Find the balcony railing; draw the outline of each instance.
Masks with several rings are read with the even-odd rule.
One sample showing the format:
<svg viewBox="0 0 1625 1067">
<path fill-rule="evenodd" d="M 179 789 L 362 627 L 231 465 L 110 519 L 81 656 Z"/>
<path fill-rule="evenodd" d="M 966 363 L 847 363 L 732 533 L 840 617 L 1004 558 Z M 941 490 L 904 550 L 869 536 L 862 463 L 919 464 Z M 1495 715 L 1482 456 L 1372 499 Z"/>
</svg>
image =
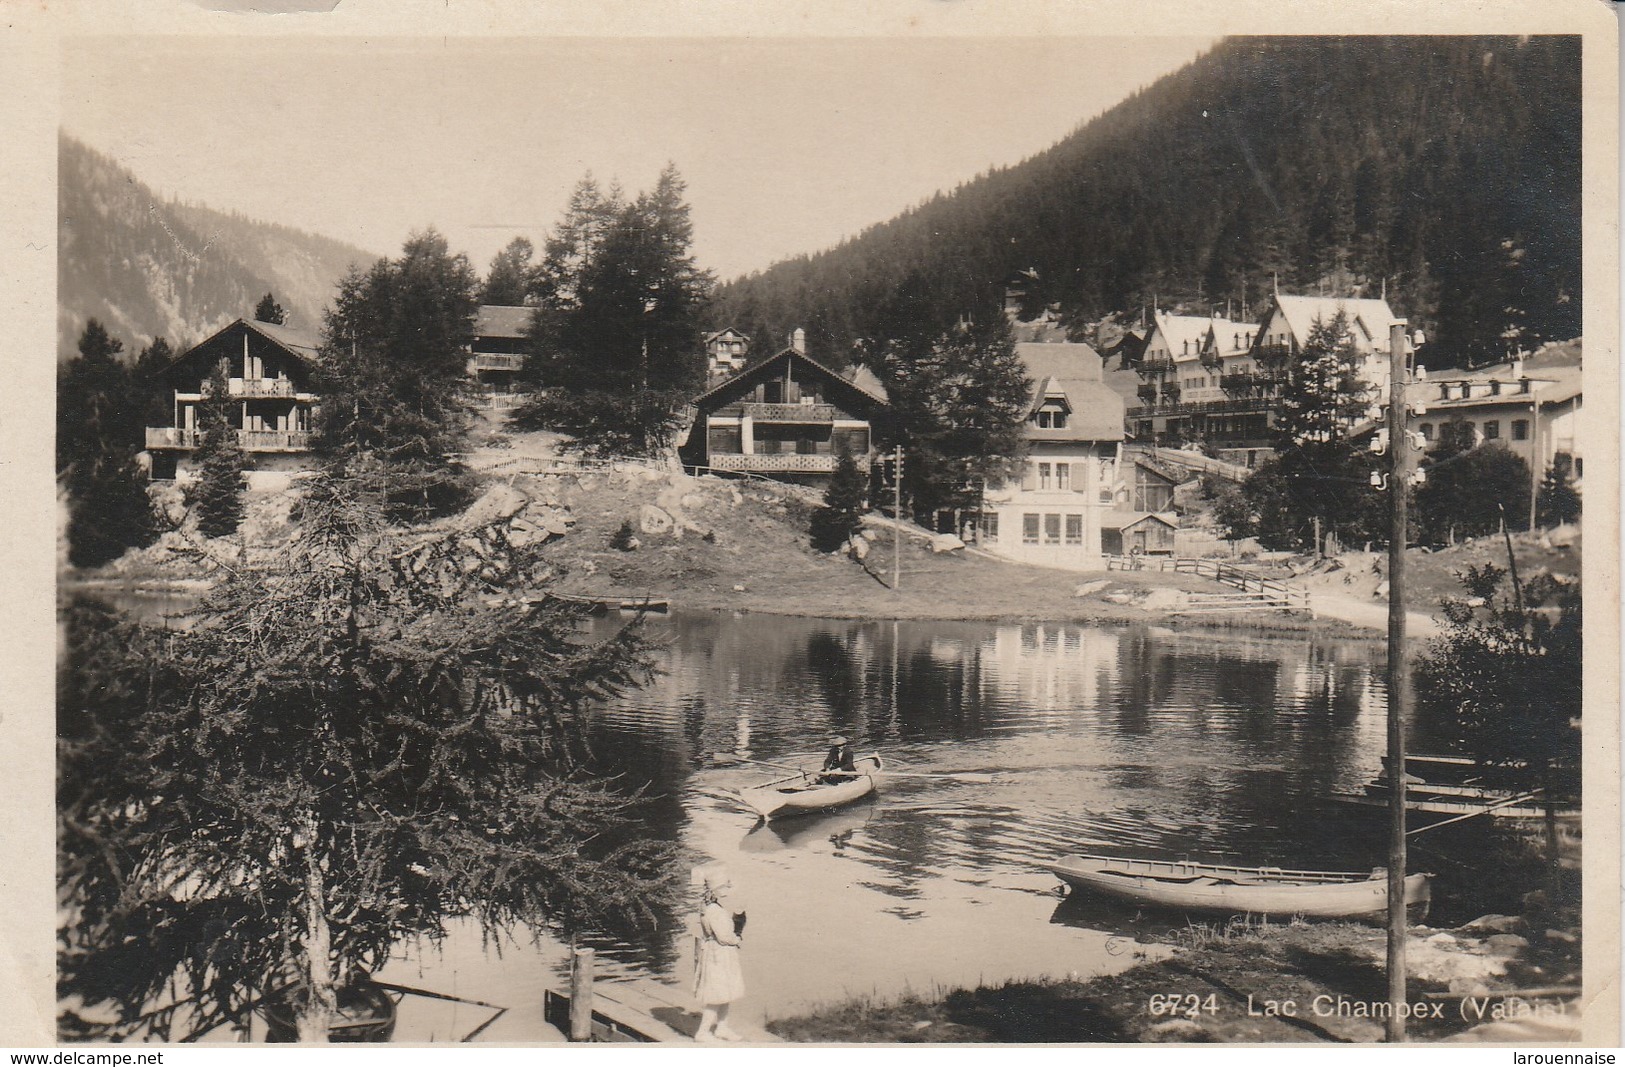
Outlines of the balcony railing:
<svg viewBox="0 0 1625 1067">
<path fill-rule="evenodd" d="M 1284 383 L 1285 379 L 1283 375 L 1247 373 L 1222 374 L 1219 387 L 1228 392 L 1248 391 L 1274 388 Z"/>
<path fill-rule="evenodd" d="M 1147 376 L 1158 375 L 1172 371 L 1175 362 L 1170 358 L 1155 358 L 1143 360 L 1138 364 L 1138 370 L 1141 376 Z"/>
<path fill-rule="evenodd" d="M 837 457 L 830 454 L 779 453 L 775 454 L 712 454 L 709 458 L 709 464 L 713 469 L 756 472 L 817 473 L 833 472 Z"/>
<path fill-rule="evenodd" d="M 1275 411 L 1280 401 L 1273 397 L 1253 397 L 1223 400 L 1180 402 L 1163 402 L 1127 407 L 1126 417 L 1143 417 L 1153 415 L 1186 414 L 1252 414 Z"/>
<path fill-rule="evenodd" d="M 287 378 L 230 378 L 228 384 L 229 395 L 248 398 L 264 397 L 292 398 L 297 394 L 294 382 Z M 206 383 L 204 393 L 209 392 Z"/>
<path fill-rule="evenodd" d="M 787 423 L 830 422 L 838 416 L 834 405 L 827 404 L 773 403 L 744 403 L 742 407 L 742 414 L 758 422 Z"/>
<path fill-rule="evenodd" d="M 246 452 L 285 452 L 306 451 L 309 447 L 309 433 L 304 431 L 292 431 L 236 430 L 238 442 Z M 147 449 L 196 449 L 203 435 L 201 430 L 171 427 L 146 427 L 145 440 Z"/>
<path fill-rule="evenodd" d="M 1147 384 L 1137 387 L 1136 394 L 1140 399 L 1150 403 L 1155 401 L 1157 396 L 1158 390 L 1156 385 L 1152 384 Z"/>
<path fill-rule="evenodd" d="M 487 353 L 475 353 L 473 357 L 474 370 L 479 371 L 517 371 L 521 369 L 524 363 L 524 356 L 519 354 Z"/>
<path fill-rule="evenodd" d="M 1215 349 L 1205 349 L 1200 356 L 1200 361 L 1204 368 L 1211 370 L 1217 370 L 1221 368 L 1222 364 L 1222 354 Z"/>
</svg>

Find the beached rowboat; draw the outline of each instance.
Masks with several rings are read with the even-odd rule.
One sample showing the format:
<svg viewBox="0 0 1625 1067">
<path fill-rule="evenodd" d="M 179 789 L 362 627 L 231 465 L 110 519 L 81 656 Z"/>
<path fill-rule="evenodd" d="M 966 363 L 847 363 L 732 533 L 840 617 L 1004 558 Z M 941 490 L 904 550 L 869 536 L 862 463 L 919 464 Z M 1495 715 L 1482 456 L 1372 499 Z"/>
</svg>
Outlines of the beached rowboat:
<svg viewBox="0 0 1625 1067">
<path fill-rule="evenodd" d="M 884 764 L 879 754 L 855 760 L 856 772 L 835 772 L 838 777 L 832 781 L 823 781 L 824 775 L 816 772 L 803 772 L 759 786 L 740 789 L 737 795 L 746 806 L 766 819 L 778 818 L 840 806 L 861 799 L 874 791 Z"/>
<path fill-rule="evenodd" d="M 1367 873 L 1288 870 L 1167 861 L 1116 858 L 1074 854 L 1047 866 L 1050 871 L 1074 887 L 1092 890 L 1137 903 L 1195 912 L 1329 918 L 1352 918 L 1384 914 L 1387 907 L 1387 873 L 1380 868 Z M 1424 910 L 1430 898 L 1430 874 L 1413 874 L 1405 879 L 1406 906 Z"/>
</svg>

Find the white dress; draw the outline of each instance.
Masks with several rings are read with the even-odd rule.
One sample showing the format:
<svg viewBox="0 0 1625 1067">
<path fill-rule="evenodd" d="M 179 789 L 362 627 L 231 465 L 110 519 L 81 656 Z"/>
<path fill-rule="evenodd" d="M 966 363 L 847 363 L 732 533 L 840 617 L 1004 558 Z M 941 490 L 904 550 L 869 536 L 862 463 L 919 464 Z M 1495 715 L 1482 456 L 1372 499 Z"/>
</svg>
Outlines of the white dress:
<svg viewBox="0 0 1625 1067">
<path fill-rule="evenodd" d="M 696 1001 L 704 1005 L 727 1004 L 739 999 L 745 992 L 740 959 L 740 938 L 735 934 L 733 914 L 713 901 L 702 910 L 696 957 L 695 990 Z"/>
</svg>

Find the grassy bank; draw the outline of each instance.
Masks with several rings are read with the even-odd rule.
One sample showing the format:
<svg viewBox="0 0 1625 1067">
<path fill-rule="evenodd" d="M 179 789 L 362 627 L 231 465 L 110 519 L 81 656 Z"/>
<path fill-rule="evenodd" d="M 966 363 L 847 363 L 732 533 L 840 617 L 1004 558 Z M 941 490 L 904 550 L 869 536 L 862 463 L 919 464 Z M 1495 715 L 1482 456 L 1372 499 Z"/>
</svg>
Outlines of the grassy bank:
<svg viewBox="0 0 1625 1067">
<path fill-rule="evenodd" d="M 884 1000 L 865 998 L 826 1006 L 803 1016 L 768 1021 L 768 1029 L 788 1041 L 826 1043 L 967 1042 L 1371 1042 L 1383 1040 L 1383 1023 L 1371 1014 L 1387 997 L 1384 930 L 1364 925 L 1319 923 L 1221 928 L 1194 926 L 1176 935 L 1177 954 L 1111 976 L 1088 980 L 1044 978 Z M 1456 1036 L 1504 1011 L 1514 990 L 1565 989 L 1578 982 L 1579 956 L 1575 934 L 1518 919 L 1489 917 L 1490 923 L 1448 932 L 1415 927 L 1408 948 L 1410 1001 L 1441 1006 L 1438 1018 L 1412 1019 L 1407 1032 L 1418 1041 Z M 1523 1000 L 1543 1016 L 1572 1019 L 1575 1008 L 1566 994 L 1541 995 Z"/>
</svg>

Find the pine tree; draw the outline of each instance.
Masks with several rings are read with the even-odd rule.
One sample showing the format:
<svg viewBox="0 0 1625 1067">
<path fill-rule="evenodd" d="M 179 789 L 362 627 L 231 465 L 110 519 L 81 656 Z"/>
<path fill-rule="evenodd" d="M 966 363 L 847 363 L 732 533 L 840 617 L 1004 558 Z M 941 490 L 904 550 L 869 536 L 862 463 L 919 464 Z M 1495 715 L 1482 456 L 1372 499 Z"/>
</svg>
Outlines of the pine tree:
<svg viewBox="0 0 1625 1067">
<path fill-rule="evenodd" d="M 698 342 L 700 315 L 708 298 L 711 277 L 696 267 L 689 249 L 693 235 L 682 182 L 674 167 L 667 166 L 653 190 L 622 206 L 618 191 L 601 198 L 590 177 L 581 183 L 544 263 L 540 310 L 533 318 L 526 375 L 537 392 L 511 419 L 521 428 L 558 430 L 571 436 L 570 447 L 595 455 L 657 456 L 669 450 L 681 410 L 703 383 L 704 358 Z"/>
<path fill-rule="evenodd" d="M 207 394 L 199 410 L 202 433 L 194 458 L 200 469 L 198 479 L 187 488 L 187 502 L 196 514 L 198 530 L 207 537 L 224 537 L 236 532 L 244 518 L 245 455 L 230 419 L 232 404 L 229 397 L 226 367 L 217 365 L 209 380 Z"/>
<path fill-rule="evenodd" d="M 814 511 L 811 517 L 811 541 L 814 548 L 824 552 L 834 551 L 862 528 L 862 517 L 867 509 L 868 478 L 860 469 L 847 448 L 841 447 L 831 479 L 824 497 L 824 505 Z"/>
<path fill-rule="evenodd" d="M 1544 475 L 1537 500 L 1537 516 L 1540 523 L 1546 526 L 1577 522 L 1581 514 L 1581 500 L 1578 490 L 1573 486 L 1571 477 L 1572 463 L 1571 457 L 1566 454 L 1558 454 Z"/>
<path fill-rule="evenodd" d="M 1011 339 L 1007 321 L 998 316 L 985 325 L 964 323 L 947 332 L 914 336 L 884 343 L 877 359 L 891 401 L 886 430 L 889 437 L 906 449 L 905 488 L 917 512 L 949 507 L 970 508 L 979 506 L 982 486 L 1000 481 L 1020 466 L 1026 450 L 1025 426 L 1033 388 Z"/>
<path fill-rule="evenodd" d="M 1252 513 L 1257 516 L 1257 535 L 1264 547 L 1279 549 L 1313 547 L 1317 518 L 1322 537 L 1335 533 L 1346 541 L 1380 539 L 1383 535 L 1381 495 L 1369 489 L 1370 461 L 1349 439 L 1349 430 L 1370 401 L 1370 389 L 1357 375 L 1358 354 L 1346 314 L 1340 311 L 1331 320 L 1314 323 L 1300 353 L 1282 368 L 1287 375 L 1280 406 L 1277 455 L 1252 474 L 1243 490 Z"/>
<path fill-rule="evenodd" d="M 533 264 L 534 246 L 528 238 L 517 236 L 494 257 L 479 299 L 482 305 L 521 306 L 527 303 L 535 290 L 537 269 Z"/>
<path fill-rule="evenodd" d="M 262 998 L 288 1000 L 303 1040 L 325 1040 L 337 994 L 378 968 L 403 941 L 437 942 L 455 919 L 472 918 L 493 942 L 532 932 L 587 936 L 619 923 L 671 924 L 675 856 L 638 824 L 637 789 L 586 770 L 588 717 L 595 701 L 648 678 L 647 646 L 635 625 L 599 643 L 582 637 L 579 609 L 554 601 L 516 612 L 513 599 L 547 567 L 534 546 L 519 547 L 502 524 L 427 535 L 388 527 L 370 483 L 320 473 L 305 484 L 302 537 L 224 572 L 183 631 L 160 631 L 83 613 L 70 614 L 59 749 L 59 887 L 64 903 L 58 968 L 63 1034 L 101 1039 L 145 1035 L 174 1040 L 177 1001 L 198 1029 L 237 1021 Z"/>
<path fill-rule="evenodd" d="M 467 449 L 473 414 L 466 360 L 474 329 L 476 277 L 463 254 L 450 255 L 444 238 L 432 230 L 410 236 L 399 258 L 378 260 L 367 273 L 353 272 L 341 282 L 335 305 L 327 314 L 323 346 L 323 402 L 314 445 L 330 467 L 379 478 L 388 515 L 395 521 L 415 522 L 446 514 L 468 503 L 473 479 L 457 457 Z"/>
<path fill-rule="evenodd" d="M 156 338 L 140 352 L 130 374 L 132 388 L 141 398 L 141 422 L 143 426 L 164 426 L 173 416 L 173 394 L 163 376 L 175 358 L 175 351 L 165 338 L 161 336 Z"/>
<path fill-rule="evenodd" d="M 124 344 L 110 336 L 98 320 L 89 320 L 79 340 L 79 354 L 59 370 L 57 392 L 56 468 L 66 484 L 72 504 L 68 527 L 69 559 L 75 566 L 94 567 L 113 561 L 128 548 L 149 545 L 157 534 L 136 455 L 144 443 L 143 424 L 145 406 L 128 370 L 118 358 Z"/>
<path fill-rule="evenodd" d="M 256 321 L 272 324 L 281 325 L 286 324 L 286 313 L 282 306 L 275 301 L 272 293 L 267 292 L 255 308 L 254 317 Z"/>
</svg>

